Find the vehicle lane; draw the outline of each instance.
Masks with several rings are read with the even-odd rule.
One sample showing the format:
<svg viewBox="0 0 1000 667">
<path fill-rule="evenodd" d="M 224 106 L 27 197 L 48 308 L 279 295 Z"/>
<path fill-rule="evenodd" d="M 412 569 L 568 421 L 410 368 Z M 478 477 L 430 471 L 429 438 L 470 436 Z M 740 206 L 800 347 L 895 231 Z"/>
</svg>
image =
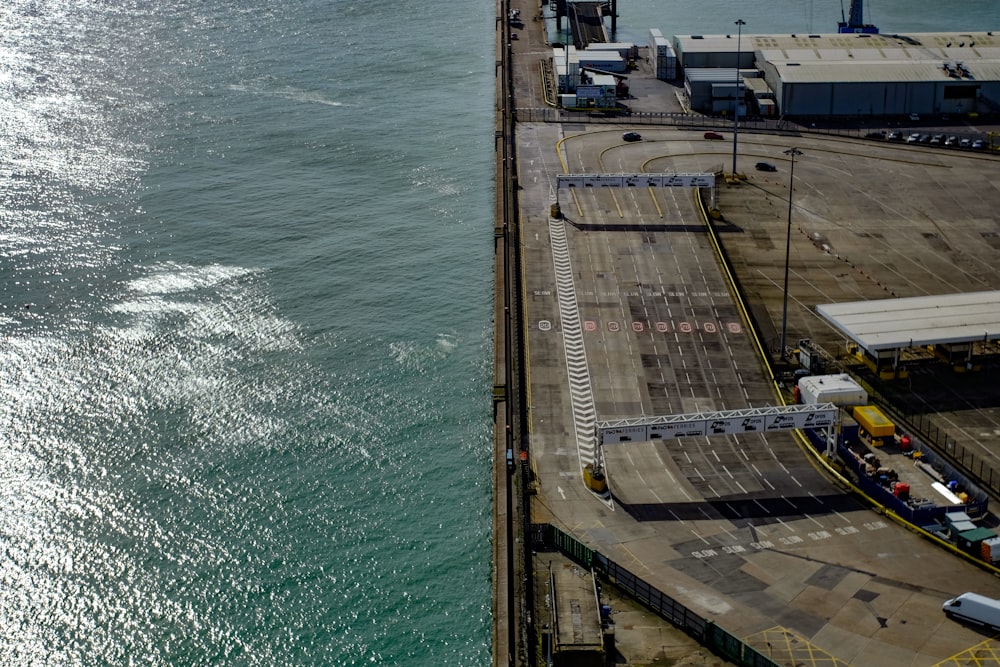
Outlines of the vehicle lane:
<svg viewBox="0 0 1000 667">
<path fill-rule="evenodd" d="M 753 368 L 753 353 L 744 326 L 718 269 L 691 190 L 672 188 L 656 191 L 660 203 L 637 193 L 650 191 L 646 188 L 628 188 L 615 199 L 610 188 L 578 188 L 579 216 L 568 221 L 576 283 L 598 419 L 664 415 L 749 407 L 773 400 L 765 382 L 748 383 L 744 377 L 759 377 L 759 371 L 744 376 L 735 360 L 745 357 L 748 368 Z M 781 465 L 768 465 L 779 459 L 766 438 L 751 435 L 742 442 L 738 438 L 669 443 L 664 452 L 651 454 L 654 460 L 666 455 L 689 487 L 698 491 L 699 497 L 719 498 L 787 487 L 795 493 L 816 472 L 808 469 L 794 474 Z M 659 471 L 644 469 L 646 488 L 668 488 L 677 481 L 666 465 Z M 629 201 L 628 222 L 619 222 L 616 203 Z M 620 160 L 616 163 L 626 171 L 638 171 L 642 167 Z M 772 436 L 795 453 L 799 453 L 791 439 Z M 623 491 L 636 485 L 620 484 Z M 583 139 L 579 135 L 563 145 Z M 622 497 L 627 506 L 633 499 Z"/>
</svg>

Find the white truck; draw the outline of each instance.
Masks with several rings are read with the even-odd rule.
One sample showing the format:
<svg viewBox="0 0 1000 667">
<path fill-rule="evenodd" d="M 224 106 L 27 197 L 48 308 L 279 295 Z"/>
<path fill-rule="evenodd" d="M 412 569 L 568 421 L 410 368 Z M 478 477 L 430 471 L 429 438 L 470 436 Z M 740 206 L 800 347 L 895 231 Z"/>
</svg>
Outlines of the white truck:
<svg viewBox="0 0 1000 667">
<path fill-rule="evenodd" d="M 945 614 L 950 618 L 958 619 L 996 630 L 1000 630 L 1000 601 L 989 597 L 970 592 L 966 592 L 945 602 L 942 608 Z"/>
</svg>

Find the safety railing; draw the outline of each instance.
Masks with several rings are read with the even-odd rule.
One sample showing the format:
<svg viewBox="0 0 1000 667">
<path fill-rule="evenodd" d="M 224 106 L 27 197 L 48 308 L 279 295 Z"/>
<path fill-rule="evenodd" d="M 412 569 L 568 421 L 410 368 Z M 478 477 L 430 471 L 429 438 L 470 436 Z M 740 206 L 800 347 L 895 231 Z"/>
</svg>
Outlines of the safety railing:
<svg viewBox="0 0 1000 667">
<path fill-rule="evenodd" d="M 549 524 L 532 524 L 530 534 L 533 549 L 540 550 L 558 551 L 578 564 L 589 569 L 599 578 L 613 585 L 696 640 L 707 649 L 733 663 L 745 667 L 781 667 L 772 660 L 713 622 L 704 618 L 605 556 L 581 543 L 570 535 Z"/>
</svg>

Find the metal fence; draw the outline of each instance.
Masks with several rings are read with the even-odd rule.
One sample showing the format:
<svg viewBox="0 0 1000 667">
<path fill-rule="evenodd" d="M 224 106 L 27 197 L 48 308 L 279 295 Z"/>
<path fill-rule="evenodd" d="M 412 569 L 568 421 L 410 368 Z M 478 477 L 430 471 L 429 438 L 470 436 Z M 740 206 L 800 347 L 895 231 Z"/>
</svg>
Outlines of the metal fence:
<svg viewBox="0 0 1000 667">
<path fill-rule="evenodd" d="M 599 554 L 593 570 L 600 572 L 609 581 L 628 593 L 633 598 L 699 641 L 705 640 L 707 621 L 688 609 L 683 605 L 660 591 L 618 564 Z"/>
<path fill-rule="evenodd" d="M 983 457 L 978 456 L 959 442 L 950 434 L 942 429 L 925 414 L 903 414 L 905 420 L 912 429 L 923 438 L 933 442 L 938 452 L 955 463 L 964 470 L 982 486 L 989 489 L 994 494 L 1000 494 L 1000 472 L 996 471 Z"/>
<path fill-rule="evenodd" d="M 962 470 L 981 488 L 988 491 L 993 495 L 1000 494 L 1000 473 L 985 459 L 964 446 L 950 433 L 935 423 L 932 417 L 922 412 L 918 412 L 907 405 L 892 401 L 886 397 L 872 384 L 855 376 L 861 386 L 868 392 L 870 401 L 876 404 L 905 424 L 909 430 L 931 445 L 937 453 Z"/>
<path fill-rule="evenodd" d="M 610 583 L 695 639 L 703 646 L 734 664 L 746 667 L 781 667 L 772 660 L 713 622 L 705 619 L 600 553 L 582 544 L 576 539 L 550 524 L 532 524 L 530 534 L 532 547 L 539 550 L 557 550 L 580 565 L 593 571 L 595 575 Z"/>
<path fill-rule="evenodd" d="M 611 124 L 634 126 L 667 126 L 718 131 L 733 130 L 733 120 L 722 116 L 703 116 L 674 112 L 577 111 L 548 107 L 522 107 L 514 110 L 515 121 L 522 123 L 556 123 Z M 827 118 L 806 119 L 798 118 L 793 122 L 778 118 L 748 117 L 740 116 L 739 130 L 798 135 L 806 133 L 839 136 L 851 138 L 863 138 L 866 134 L 879 130 L 898 129 L 899 123 L 870 121 L 860 124 L 856 118 L 842 124 Z"/>
</svg>

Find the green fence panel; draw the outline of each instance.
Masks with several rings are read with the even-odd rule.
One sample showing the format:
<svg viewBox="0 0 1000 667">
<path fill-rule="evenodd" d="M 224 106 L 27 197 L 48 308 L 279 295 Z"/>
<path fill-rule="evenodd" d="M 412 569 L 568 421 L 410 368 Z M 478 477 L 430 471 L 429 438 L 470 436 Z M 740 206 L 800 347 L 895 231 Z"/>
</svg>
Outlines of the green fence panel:
<svg viewBox="0 0 1000 667">
<path fill-rule="evenodd" d="M 593 550 L 585 546 L 578 541 L 557 528 L 553 527 L 554 539 L 555 546 L 566 555 L 571 558 L 584 567 L 590 568 L 593 561 Z"/>
<path fill-rule="evenodd" d="M 706 638 L 705 645 L 715 653 L 743 667 L 782 667 L 780 665 L 753 648 L 747 645 L 740 639 L 712 622 L 708 622 L 706 628 Z"/>
<path fill-rule="evenodd" d="M 587 547 L 571 536 L 548 524 L 533 524 L 531 528 L 531 538 L 534 545 L 548 549 L 556 549 L 579 564 L 606 578 L 621 590 L 666 620 L 683 630 L 713 652 L 739 665 L 747 667 L 782 667 L 714 623 L 705 619 L 600 553 Z"/>
</svg>

